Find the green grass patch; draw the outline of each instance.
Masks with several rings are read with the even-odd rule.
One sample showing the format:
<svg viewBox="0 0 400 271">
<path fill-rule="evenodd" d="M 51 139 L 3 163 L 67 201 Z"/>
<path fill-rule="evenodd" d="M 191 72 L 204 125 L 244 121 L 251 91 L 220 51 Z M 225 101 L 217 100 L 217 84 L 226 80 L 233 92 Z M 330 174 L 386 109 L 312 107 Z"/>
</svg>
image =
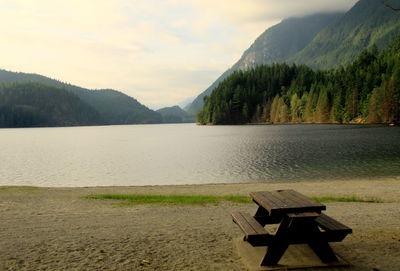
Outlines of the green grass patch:
<svg viewBox="0 0 400 271">
<path fill-rule="evenodd" d="M 103 194 L 101 195 L 93 195 L 85 197 L 91 199 L 104 199 L 117 200 L 126 205 L 154 204 L 169 205 L 193 205 L 216 204 L 222 201 L 228 201 L 238 203 L 251 203 L 251 199 L 246 196 L 238 196 L 234 195 L 224 196 L 198 195 L 165 195 L 143 194 Z"/>
<path fill-rule="evenodd" d="M 150 204 L 169 205 L 194 205 L 217 204 L 222 201 L 228 201 L 236 203 L 252 203 L 251 198 L 247 196 L 231 195 L 223 196 L 201 195 L 168 195 L 146 194 L 102 194 L 98 195 L 89 195 L 84 198 L 90 199 L 113 200 L 119 202 L 119 205 L 126 206 Z M 355 196 L 320 196 L 311 198 L 320 202 L 351 202 L 374 203 L 382 203 L 383 201 L 377 198 L 362 198 Z"/>
<path fill-rule="evenodd" d="M 319 202 L 352 202 L 371 203 L 383 203 L 383 201 L 377 198 L 362 198 L 355 196 L 322 196 L 320 197 L 310 197 L 313 199 Z"/>
</svg>

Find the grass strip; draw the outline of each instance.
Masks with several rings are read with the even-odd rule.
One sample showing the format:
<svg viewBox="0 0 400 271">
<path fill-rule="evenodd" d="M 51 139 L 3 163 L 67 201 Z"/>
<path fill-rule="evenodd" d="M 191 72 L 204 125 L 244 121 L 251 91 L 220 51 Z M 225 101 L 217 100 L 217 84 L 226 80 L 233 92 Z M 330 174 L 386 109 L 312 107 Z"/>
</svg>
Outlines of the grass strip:
<svg viewBox="0 0 400 271">
<path fill-rule="evenodd" d="M 223 196 L 199 195 L 165 195 L 143 194 L 103 194 L 99 195 L 90 195 L 85 198 L 92 199 L 107 199 L 123 201 L 124 205 L 156 204 L 175 205 L 193 205 L 216 204 L 222 201 L 228 201 L 238 203 L 251 203 L 251 199 L 246 196 L 239 196 L 235 195 Z"/>
<path fill-rule="evenodd" d="M 355 196 L 319 196 L 315 197 L 311 197 L 312 199 L 317 201 L 320 202 L 351 202 L 370 203 L 383 203 L 383 201 L 379 199 L 374 197 L 370 198 L 363 198 Z"/>
<path fill-rule="evenodd" d="M 84 197 L 88 199 L 100 199 L 120 201 L 122 205 L 126 206 L 137 205 L 150 204 L 173 205 L 195 205 L 216 204 L 222 201 L 228 201 L 236 203 L 252 203 L 251 198 L 247 196 L 231 195 L 223 196 L 201 195 L 169 195 L 147 194 L 102 194 L 98 195 L 91 195 Z M 373 203 L 382 203 L 383 201 L 377 198 L 362 198 L 355 196 L 320 196 L 311 198 L 319 202 L 350 202 Z"/>
</svg>

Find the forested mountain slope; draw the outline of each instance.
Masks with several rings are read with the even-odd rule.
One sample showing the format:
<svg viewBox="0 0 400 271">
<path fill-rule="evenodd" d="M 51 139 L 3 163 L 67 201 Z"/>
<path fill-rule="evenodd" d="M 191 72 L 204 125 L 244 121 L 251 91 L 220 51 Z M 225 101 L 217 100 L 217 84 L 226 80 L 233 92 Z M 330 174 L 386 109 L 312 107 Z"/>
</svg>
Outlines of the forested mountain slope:
<svg viewBox="0 0 400 271">
<path fill-rule="evenodd" d="M 162 115 L 163 122 L 166 123 L 192 123 L 196 120 L 185 111 L 178 106 L 171 106 L 173 107 L 168 107 L 162 108 L 156 111 Z"/>
<path fill-rule="evenodd" d="M 15 127 L 35 127 L 58 126 L 96 125 L 104 123 L 104 121 L 98 112 L 78 97 L 72 93 L 63 89 L 49 86 L 38 83 L 9 83 L 7 84 L 0 84 L 0 128 Z"/>
<path fill-rule="evenodd" d="M 304 65 L 277 64 L 262 66 L 246 71 L 237 71 L 223 81 L 206 100 L 204 107 L 198 114 L 198 122 L 204 124 L 233 124 L 266 122 L 279 123 L 398 123 L 400 119 L 400 39 L 381 52 L 374 46 L 371 50 L 362 52 L 354 62 L 346 66 L 332 70 L 316 71 Z"/>
<path fill-rule="evenodd" d="M 194 114 L 203 107 L 203 97 L 208 95 L 228 76 L 237 70 L 253 68 L 258 65 L 284 61 L 289 57 L 302 50 L 323 28 L 339 19 L 344 13 L 322 13 L 299 18 L 289 18 L 276 25 L 269 28 L 256 39 L 249 49 L 244 52 L 242 56 L 231 68 L 226 71 L 208 88 L 196 98 L 188 108 L 189 113 Z"/>
<path fill-rule="evenodd" d="M 358 56 L 360 51 L 375 45 L 380 49 L 395 41 L 400 35 L 400 13 L 388 8 L 381 0 L 359 0 L 354 7 L 338 20 L 324 28 L 305 48 L 293 56 L 289 57 L 286 61 L 290 62 L 306 64 L 314 68 L 327 69 L 346 64 L 351 62 Z M 400 7 L 400 0 L 392 0 L 383 2 Z"/>
<path fill-rule="evenodd" d="M 19 73 L 2 70 L 0 70 L 0 83 L 21 82 L 36 82 L 55 87 L 62 88 L 73 93 L 86 103 L 93 107 L 100 114 L 104 124 L 132 124 L 155 123 L 162 123 L 161 115 L 141 104 L 137 100 L 118 91 L 109 89 L 97 90 L 91 90 L 58 81 L 41 75 L 24 73 Z"/>
<path fill-rule="evenodd" d="M 396 40 L 400 33 L 400 13 L 387 6 L 400 7 L 400 0 L 389 0 L 385 1 L 375 0 L 359 0 L 345 15 L 335 14 L 326 17 L 326 20 L 317 19 L 324 15 L 309 16 L 302 19 L 284 20 L 279 24 L 266 30 L 244 54 L 242 58 L 232 68 L 228 70 L 208 88 L 196 98 L 189 109 L 191 113 L 201 109 L 204 96 L 208 95 L 228 76 L 235 70 L 244 69 L 260 64 L 279 63 L 283 62 L 301 64 L 306 64 L 315 69 L 328 69 L 350 63 L 365 49 L 371 49 L 375 44 L 380 50 Z M 316 20 L 314 27 L 311 20 Z M 306 38 L 302 39 L 303 34 Z"/>
</svg>

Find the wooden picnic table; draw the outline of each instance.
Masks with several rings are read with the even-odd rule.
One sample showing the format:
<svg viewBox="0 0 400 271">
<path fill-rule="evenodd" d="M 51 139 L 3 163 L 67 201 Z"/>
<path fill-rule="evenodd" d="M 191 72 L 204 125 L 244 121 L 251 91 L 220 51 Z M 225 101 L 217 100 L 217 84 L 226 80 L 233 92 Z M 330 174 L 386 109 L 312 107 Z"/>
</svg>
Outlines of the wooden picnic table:
<svg viewBox="0 0 400 271">
<path fill-rule="evenodd" d="M 255 216 L 246 213 L 236 212 L 232 214 L 233 221 L 238 225 L 245 234 L 244 240 L 249 242 L 252 246 L 268 246 L 266 253 L 260 264 L 270 266 L 277 265 L 290 244 L 308 244 L 312 249 L 324 263 L 335 262 L 337 258 L 334 253 L 328 242 L 338 242 L 343 240 L 347 234 L 352 233 L 351 229 L 332 218 L 322 213 L 326 206 L 307 197 L 293 190 L 278 190 L 272 191 L 251 192 L 250 195 L 255 203 L 259 206 Z M 273 234 L 270 233 L 263 227 L 268 224 L 279 224 L 277 231 Z"/>
</svg>

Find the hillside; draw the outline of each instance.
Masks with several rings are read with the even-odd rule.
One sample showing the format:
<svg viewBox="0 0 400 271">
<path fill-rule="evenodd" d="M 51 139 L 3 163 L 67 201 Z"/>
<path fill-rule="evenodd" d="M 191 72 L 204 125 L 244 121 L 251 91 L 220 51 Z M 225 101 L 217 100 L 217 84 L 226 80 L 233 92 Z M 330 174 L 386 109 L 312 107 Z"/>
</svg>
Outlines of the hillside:
<svg viewBox="0 0 400 271">
<path fill-rule="evenodd" d="M 190 123 L 195 121 L 194 117 L 189 116 L 189 114 L 178 106 L 174 106 L 170 107 L 166 107 L 155 111 L 162 115 L 163 123 Z"/>
<path fill-rule="evenodd" d="M 221 75 L 213 84 L 197 97 L 188 110 L 192 113 L 202 109 L 204 96 L 208 95 L 228 76 L 237 70 L 244 70 L 255 66 L 274 62 L 279 63 L 283 62 L 301 64 L 305 64 L 315 69 L 328 69 L 350 63 L 365 49 L 370 49 L 374 45 L 381 49 L 386 47 L 400 35 L 400 12 L 388 8 L 381 0 L 359 0 L 345 15 L 335 14 L 326 17 L 326 21 L 317 16 L 310 16 L 300 19 L 291 19 L 282 21 L 281 23 L 266 30 L 243 55 L 241 59 L 230 69 Z M 396 7 L 400 5 L 399 0 L 389 0 L 384 2 Z"/>
<path fill-rule="evenodd" d="M 24 73 L 19 73 L 2 70 L 0 70 L 0 83 L 23 82 L 36 82 L 50 86 L 62 88 L 76 95 L 83 101 L 93 107 L 100 115 L 103 120 L 102 124 L 133 124 L 156 123 L 162 123 L 161 115 L 139 103 L 137 100 L 120 92 L 111 89 L 95 90 L 91 90 L 58 81 L 41 75 Z"/>
<path fill-rule="evenodd" d="M 358 56 L 359 52 L 367 48 L 371 48 L 374 44 L 379 48 L 383 48 L 397 39 L 400 35 L 400 13 L 393 10 L 384 5 L 382 1 L 374 0 L 361 0 L 339 20 L 329 25 L 318 34 L 304 49 L 293 56 L 286 59 L 290 62 L 306 64 L 314 68 L 325 69 L 333 68 L 340 64 L 341 65 L 348 64 Z M 398 0 L 384 1 L 395 6 L 400 4 Z"/>
<path fill-rule="evenodd" d="M 234 124 L 267 122 L 274 123 L 400 123 L 400 38 L 387 49 L 379 52 L 375 46 L 371 50 L 362 52 L 354 62 L 346 66 L 327 71 L 316 71 L 306 66 L 282 64 L 264 65 L 245 71 L 237 71 L 223 81 L 206 100 L 204 107 L 198 114 L 198 122 L 204 124 Z"/>
<path fill-rule="evenodd" d="M 162 119 L 161 115 L 154 111 L 139 103 L 137 100 L 118 91 L 110 89 L 95 90 L 81 89 L 72 89 L 71 91 L 98 111 L 103 118 L 105 119 L 107 124 L 141 124 L 162 123 Z"/>
<path fill-rule="evenodd" d="M 250 47 L 245 51 L 240 59 L 229 69 L 222 74 L 215 82 L 196 98 L 188 108 L 189 113 L 194 114 L 203 107 L 203 97 L 208 95 L 227 77 L 235 71 L 249 69 L 258 65 L 282 62 L 303 49 L 323 28 L 339 19 L 344 13 L 334 13 L 330 14 L 323 13 L 299 18 L 291 18 L 283 20 L 282 22 L 268 29 L 258 37 Z"/>
<path fill-rule="evenodd" d="M 98 112 L 78 97 L 70 92 L 63 89 L 49 86 L 38 83 L 9 83 L 7 84 L 0 84 L 0 128 L 15 127 L 35 127 L 58 126 L 97 125 L 105 123 Z"/>
</svg>

